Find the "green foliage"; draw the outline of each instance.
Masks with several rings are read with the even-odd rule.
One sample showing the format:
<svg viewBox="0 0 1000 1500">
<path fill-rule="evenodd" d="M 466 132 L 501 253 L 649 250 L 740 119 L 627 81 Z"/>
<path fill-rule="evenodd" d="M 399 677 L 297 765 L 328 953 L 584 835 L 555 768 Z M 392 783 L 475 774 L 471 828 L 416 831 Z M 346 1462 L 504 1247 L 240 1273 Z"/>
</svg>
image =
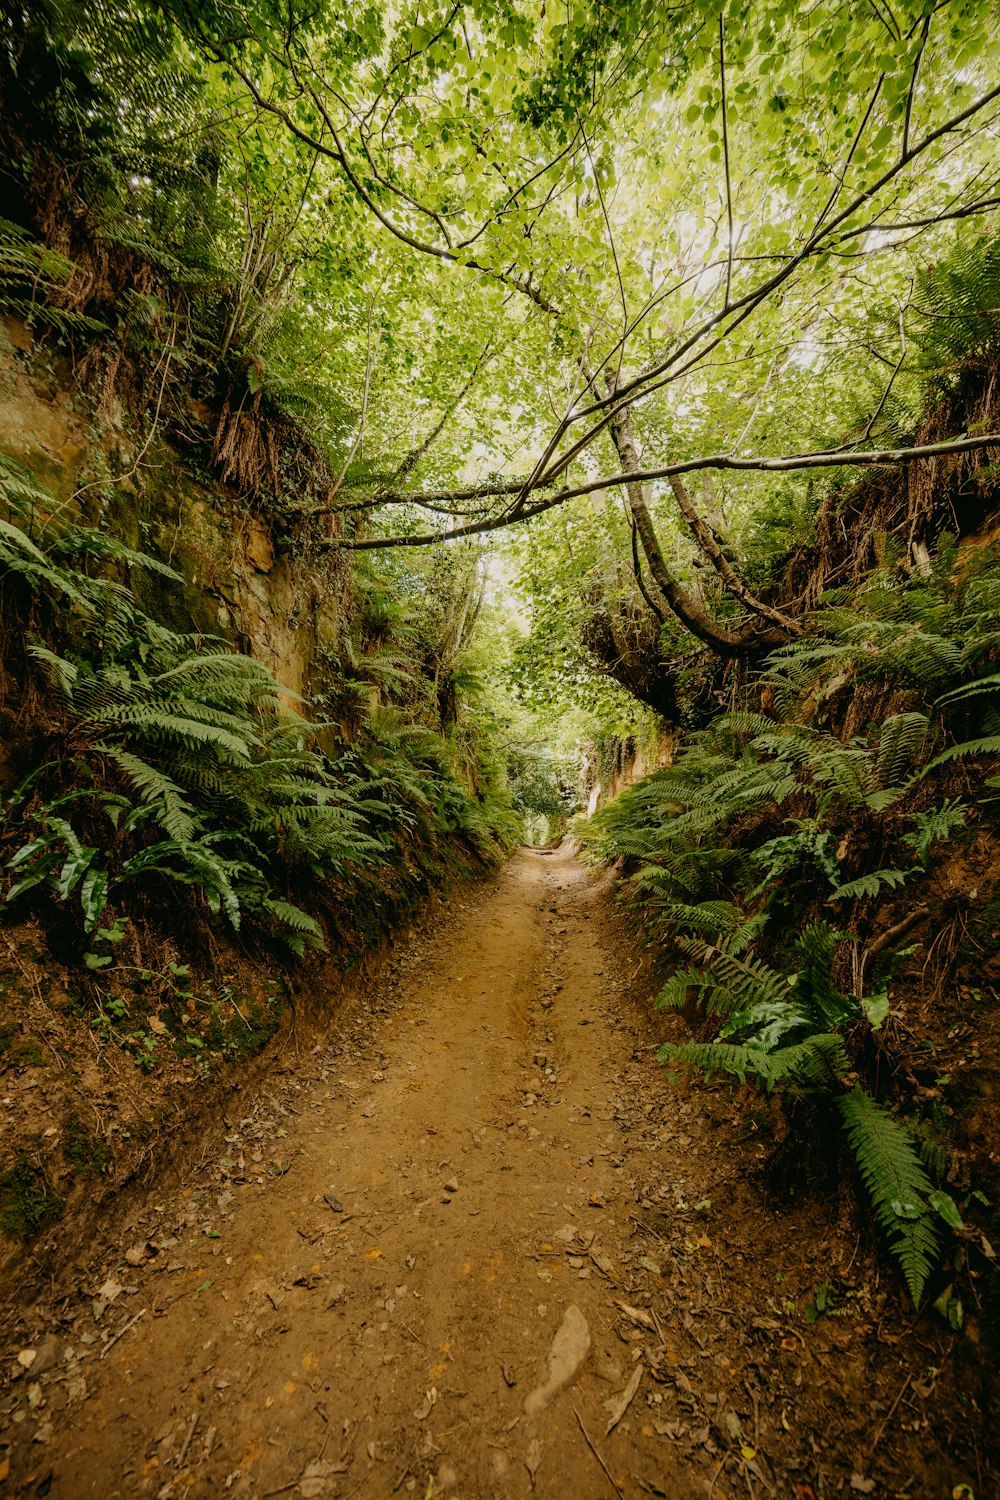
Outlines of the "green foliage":
<svg viewBox="0 0 1000 1500">
<path fill-rule="evenodd" d="M 577 789 L 568 779 L 547 746 L 536 745 L 511 746 L 506 753 L 506 768 L 513 808 L 524 817 L 547 820 L 550 826 L 558 829 L 577 802 Z"/>
<path fill-rule="evenodd" d="M 938 1253 L 939 1242 L 928 1201 L 933 1191 L 911 1135 L 889 1111 L 881 1107 L 858 1086 L 837 1098 L 837 1106 L 878 1221 L 888 1235 L 915 1305 L 919 1300 Z"/>
<path fill-rule="evenodd" d="M 883 884 L 891 889 L 903 885 L 909 872 L 892 869 L 881 869 L 872 871 L 842 885 L 836 886 L 830 898 L 833 901 L 877 896 Z"/>
<path fill-rule="evenodd" d="M 980 233 L 963 236 L 938 263 L 922 271 L 917 282 L 914 312 L 914 331 L 922 367 L 941 379 L 948 380 L 955 368 L 995 337 L 1000 296 L 1000 243 L 994 235 Z"/>
<path fill-rule="evenodd" d="M 955 765 L 974 758 L 988 766 L 1000 754 L 996 662 L 1000 631 L 1000 571 L 991 559 L 962 572 L 945 546 L 928 579 L 906 581 L 875 575 L 852 596 L 842 595 L 820 619 L 827 638 L 798 641 L 775 652 L 740 696 L 746 706 L 720 715 L 685 741 L 671 765 L 626 791 L 582 830 L 583 841 L 599 858 L 625 861 L 622 896 L 647 938 L 665 944 L 676 961 L 656 1004 L 701 1013 L 712 1039 L 668 1043 L 661 1059 L 778 1090 L 819 1095 L 835 1103 L 876 1214 L 916 1301 L 936 1257 L 940 1230 L 961 1223 L 956 1205 L 944 1202 L 921 1166 L 922 1126 L 902 1122 L 882 1096 L 886 1083 L 877 1061 L 888 1041 L 890 1006 L 884 975 L 894 955 L 867 956 L 866 948 L 894 919 L 887 907 L 891 895 L 924 881 L 977 811 L 976 779 L 994 786 L 1000 777 L 971 777 L 956 795 Z M 844 736 L 844 715 L 863 693 L 874 715 L 864 734 Z M 815 916 L 825 905 L 849 930 L 840 932 Z M 933 896 L 914 892 L 902 913 Z M 931 802 L 932 789 L 944 782 L 949 794 Z M 862 989 L 867 964 L 877 977 Z M 775 717 L 759 713 L 761 696 Z"/>
<path fill-rule="evenodd" d="M 926 866 L 933 844 L 950 840 L 958 830 L 966 826 L 968 810 L 955 799 L 949 799 L 940 806 L 916 812 L 911 816 L 915 831 L 904 836 L 904 841 L 913 848 L 919 866 Z"/>
<path fill-rule="evenodd" d="M 1 306 L 72 352 L 100 337 L 109 371 L 125 351 L 160 389 L 164 424 L 189 439 L 192 393 L 218 398 L 197 444 L 216 474 L 327 545 L 452 524 L 524 521 L 529 496 L 502 482 L 529 473 L 554 488 L 620 466 L 603 403 L 614 380 L 633 393 L 634 440 L 646 466 L 713 453 L 846 452 L 854 440 L 910 441 L 926 384 L 953 386 L 967 351 L 995 339 L 998 260 L 992 236 L 994 149 L 988 125 L 1000 58 L 991 7 L 772 5 L 612 3 L 514 7 L 500 0 L 445 11 L 407 0 L 390 9 L 246 0 L 225 6 L 148 0 L 115 9 L 49 0 L 10 10 L 0 52 L 16 224 L 0 226 Z M 49 682 L 37 762 L 8 807 L 11 897 L 70 904 L 95 969 L 107 967 L 116 900 L 186 886 L 235 927 L 249 916 L 299 947 L 321 931 L 294 898 L 320 881 L 348 890 L 351 917 L 375 923 L 393 871 L 419 882 L 448 839 L 489 858 L 512 836 L 501 716 L 477 696 L 472 621 L 503 570 L 517 570 L 531 631 L 509 653 L 507 680 L 537 710 L 575 699 L 616 732 L 636 730 L 634 699 L 702 730 L 669 766 L 593 820 L 590 848 L 629 864 L 627 894 L 656 936 L 696 943 L 668 1001 L 697 992 L 723 1029 L 716 1056 L 768 1086 L 825 1087 L 843 1077 L 849 1028 L 871 1026 L 873 997 L 853 999 L 833 984 L 831 930 L 816 922 L 813 879 L 863 940 L 875 906 L 922 878 L 967 808 L 950 786 L 936 815 L 926 805 L 933 785 L 1000 748 L 1000 585 L 942 550 L 930 576 L 901 579 L 902 536 L 885 538 L 883 568 L 860 589 L 834 593 L 750 682 L 705 666 L 650 577 L 617 489 L 554 509 L 490 566 L 460 545 L 429 566 L 396 559 L 355 573 L 360 608 L 342 635 L 319 730 L 288 712 L 268 674 L 220 644 L 154 623 L 111 575 L 142 562 L 97 533 L 65 533 L 23 474 L 3 470 L 12 513 L 0 531 L 4 600 L 38 635 L 29 664 Z M 802 543 L 820 491 L 806 476 L 732 473 L 697 490 L 697 505 L 728 561 L 752 564 L 775 598 L 791 533 Z M 682 591 L 736 629 L 740 614 L 679 518 L 669 486 L 650 486 L 647 506 Z M 565 787 L 519 745 L 509 761 L 522 810 L 554 808 Z M 874 723 L 844 730 L 846 701 L 869 693 Z M 73 245 L 76 267 L 46 244 Z"/>
<path fill-rule="evenodd" d="M 662 1061 L 696 1067 L 707 1074 L 726 1073 L 744 1081 L 749 1074 L 764 1089 L 799 1089 L 833 1096 L 877 1219 L 887 1234 L 914 1301 L 918 1303 L 938 1250 L 931 1185 L 921 1165 L 918 1146 L 911 1132 L 857 1083 L 847 1094 L 843 1090 L 851 1068 L 844 1032 L 871 1022 L 872 1006 L 838 990 L 830 978 L 838 936 L 825 924 L 815 923 L 803 929 L 792 947 L 793 972 L 789 976 L 749 957 L 737 957 L 698 941 L 677 939 L 678 947 L 703 961 L 697 970 L 678 970 L 659 994 L 658 1005 L 676 1006 L 690 1001 L 692 992 L 706 1012 L 724 1018 L 716 1041 L 696 1043 L 666 1043 L 658 1054 Z"/>
<path fill-rule="evenodd" d="M 314 882 L 365 883 L 364 871 L 396 858 L 400 829 L 430 848 L 456 836 L 487 858 L 500 851 L 495 822 L 457 781 L 442 738 L 391 709 L 369 710 L 363 735 L 332 760 L 315 743 L 324 729 L 289 711 L 286 692 L 261 664 L 208 637 L 181 634 L 157 623 L 139 608 L 131 592 L 107 576 L 91 577 L 90 563 L 160 566 L 96 533 L 69 532 L 42 550 L 14 523 L 2 524 L 4 578 L 18 580 L 33 600 L 70 601 L 75 608 L 60 651 L 35 643 L 29 651 L 48 683 L 50 749 L 14 790 L 7 804 L 9 903 L 42 891 L 79 911 L 80 932 L 93 945 L 84 957 L 90 969 L 108 968 L 113 958 L 106 945 L 119 935 L 112 904 L 164 884 L 194 889 L 212 914 L 223 914 L 235 929 L 247 918 L 297 952 L 326 945 L 321 923 L 292 896 L 297 889 L 305 896 Z"/>
<path fill-rule="evenodd" d="M 64 1200 L 53 1189 L 43 1164 L 35 1151 L 22 1144 L 13 1165 L 0 1174 L 0 1229 L 10 1237 L 30 1242 L 61 1215 Z"/>
<path fill-rule="evenodd" d="M 57 299 L 63 284 L 69 280 L 76 269 L 73 262 L 41 243 L 35 242 L 23 228 L 0 217 L 0 313 L 22 319 L 29 325 L 48 329 L 94 334 L 104 331 L 104 323 L 74 310 L 58 306 Z"/>
</svg>

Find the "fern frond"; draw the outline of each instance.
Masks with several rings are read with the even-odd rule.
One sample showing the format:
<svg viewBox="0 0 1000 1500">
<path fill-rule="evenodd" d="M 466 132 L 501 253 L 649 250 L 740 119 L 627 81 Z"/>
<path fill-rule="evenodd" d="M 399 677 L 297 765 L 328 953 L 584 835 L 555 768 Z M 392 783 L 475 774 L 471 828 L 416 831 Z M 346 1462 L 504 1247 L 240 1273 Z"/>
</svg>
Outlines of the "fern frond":
<svg viewBox="0 0 1000 1500">
<path fill-rule="evenodd" d="M 679 937 L 676 944 L 691 957 L 705 966 L 711 978 L 710 984 L 703 986 L 704 1004 L 709 1011 L 725 1015 L 729 1018 L 744 1017 L 738 1024 L 746 1024 L 756 1008 L 769 1009 L 787 1004 L 789 997 L 789 981 L 786 977 L 752 956 L 738 956 L 697 940 Z"/>
<path fill-rule="evenodd" d="M 882 1107 L 858 1086 L 850 1092 L 836 1100 L 862 1178 L 881 1227 L 885 1230 L 915 1305 L 919 1305 L 920 1296 L 937 1257 L 939 1245 L 933 1216 L 927 1204 L 927 1197 L 934 1189 L 922 1165 L 912 1136 L 890 1111 Z"/>
<path fill-rule="evenodd" d="M 761 1049 L 761 1061 L 757 1071 L 761 1082 L 769 1091 L 788 1081 L 799 1083 L 806 1088 L 826 1092 L 847 1074 L 850 1064 L 843 1040 L 837 1033 L 814 1033 L 801 1041 L 772 1049 L 765 1038 L 758 1036 L 753 1040 Z"/>
<path fill-rule="evenodd" d="M 749 1046 L 714 1042 L 710 1043 L 663 1043 L 656 1054 L 660 1062 L 685 1064 L 703 1071 L 708 1078 L 719 1072 L 729 1073 L 744 1082 L 748 1073 L 758 1075 L 760 1066 L 766 1055 Z"/>
<path fill-rule="evenodd" d="M 159 739 L 180 744 L 202 744 L 216 751 L 223 751 L 235 761 L 247 763 L 251 760 L 251 742 L 248 737 L 239 737 L 213 724 L 207 724 L 193 718 L 154 708 L 145 704 L 127 703 L 123 705 L 108 704 L 104 709 L 87 715 L 87 719 L 102 729 L 113 723 L 155 743 Z"/>
<path fill-rule="evenodd" d="M 654 1003 L 655 1008 L 681 1009 L 687 1004 L 692 988 L 700 994 L 705 990 L 714 986 L 715 981 L 711 971 L 702 968 L 676 969 L 659 992 Z"/>
<path fill-rule="evenodd" d="M 813 1022 L 824 1030 L 839 1024 L 857 1004 L 843 995 L 832 983 L 831 973 L 835 951 L 842 938 L 825 923 L 816 921 L 804 928 L 796 938 L 794 949 L 801 965 L 792 982 L 795 995 L 805 1007 Z"/>
<path fill-rule="evenodd" d="M 50 681 L 57 689 L 62 697 L 68 702 L 72 702 L 76 685 L 79 677 L 79 670 L 76 665 L 47 648 L 36 644 L 29 647 L 29 653 L 42 664 Z"/>
<path fill-rule="evenodd" d="M 962 742 L 947 749 L 924 766 L 916 779 L 920 779 L 939 767 L 957 758 L 985 755 L 994 756 L 1000 754 L 1000 735 L 992 735 L 978 739 Z"/>
<path fill-rule="evenodd" d="M 876 752 L 874 775 L 877 786 L 883 790 L 907 779 L 926 757 L 927 748 L 931 740 L 930 722 L 926 714 L 916 712 L 894 714 L 885 720 L 880 731 Z"/>
<path fill-rule="evenodd" d="M 94 747 L 121 768 L 139 793 L 142 800 L 156 816 L 156 821 L 172 839 L 185 843 L 192 838 L 195 829 L 194 809 L 175 782 L 167 775 L 131 753 L 115 746 L 99 744 Z"/>
<path fill-rule="evenodd" d="M 902 871 L 890 868 L 884 868 L 859 877 L 835 888 L 829 898 L 830 902 L 878 895 L 881 884 L 892 888 L 897 888 L 903 885 L 910 874 L 914 873 L 913 869 Z"/>
<path fill-rule="evenodd" d="M 315 947 L 325 950 L 325 941 L 322 929 L 317 921 L 296 905 L 284 900 L 268 897 L 263 904 L 265 910 L 281 924 L 292 931 L 309 937 Z"/>
<path fill-rule="evenodd" d="M 1000 693 L 1000 674 L 993 673 L 963 684 L 936 699 L 935 706 L 939 708 L 948 706 L 973 698 L 987 695 L 992 696 Z"/>
</svg>

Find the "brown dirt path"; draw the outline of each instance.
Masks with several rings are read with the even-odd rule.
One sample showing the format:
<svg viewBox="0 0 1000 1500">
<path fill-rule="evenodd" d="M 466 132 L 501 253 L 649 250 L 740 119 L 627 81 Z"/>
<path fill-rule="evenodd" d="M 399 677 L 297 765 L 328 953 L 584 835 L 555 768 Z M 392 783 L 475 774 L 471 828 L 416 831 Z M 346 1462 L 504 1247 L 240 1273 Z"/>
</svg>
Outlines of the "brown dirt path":
<svg viewBox="0 0 1000 1500">
<path fill-rule="evenodd" d="M 982 1484 L 973 1464 L 948 1454 L 948 1431 L 931 1432 L 926 1411 L 949 1355 L 940 1340 L 907 1343 L 885 1302 L 855 1296 L 850 1319 L 803 1324 L 801 1297 L 839 1255 L 835 1223 L 780 1219 L 715 1143 L 733 1126 L 731 1097 L 670 1089 L 652 1055 L 646 1024 L 629 991 L 636 971 L 601 885 L 567 853 L 521 852 L 490 885 L 456 899 L 431 936 L 409 947 L 350 1035 L 332 1035 L 230 1129 L 224 1155 L 192 1170 L 189 1187 L 152 1203 L 55 1330 L 36 1329 L 34 1357 L 8 1400 L 9 1494 L 71 1499 L 146 1496 L 452 1496 L 456 1500 L 661 1495 L 719 1500 L 774 1494 L 812 1500 L 835 1494 L 948 1495 L 960 1481 Z M 584 1319 L 591 1344 L 584 1364 L 543 1409 L 525 1413 L 526 1397 L 547 1378 L 550 1349 L 561 1325 L 579 1341 Z M 634 1397 L 609 1436 L 613 1404 L 639 1379 Z M 575 1368 L 586 1350 L 570 1337 L 565 1361 Z"/>
</svg>

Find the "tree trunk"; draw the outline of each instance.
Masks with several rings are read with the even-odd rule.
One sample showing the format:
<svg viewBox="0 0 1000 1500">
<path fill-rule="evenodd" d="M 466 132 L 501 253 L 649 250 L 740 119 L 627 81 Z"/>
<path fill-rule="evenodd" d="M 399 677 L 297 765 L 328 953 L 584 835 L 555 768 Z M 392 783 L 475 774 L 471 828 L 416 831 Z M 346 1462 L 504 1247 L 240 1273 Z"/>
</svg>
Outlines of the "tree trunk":
<svg viewBox="0 0 1000 1500">
<path fill-rule="evenodd" d="M 740 658 L 764 651 L 782 643 L 802 629 L 798 624 L 754 599 L 733 571 L 707 526 L 695 512 L 682 482 L 676 477 L 671 482 L 681 510 L 698 543 L 734 595 L 769 622 L 770 627 L 733 631 L 717 623 L 687 589 L 673 575 L 662 552 L 649 510 L 644 486 L 637 481 L 626 485 L 628 504 L 651 576 L 671 611 L 694 636 L 720 656 Z M 630 408 L 624 407 L 612 419 L 611 432 L 623 472 L 634 472 L 641 466 L 631 429 Z M 694 532 L 692 521 L 697 524 L 700 532 Z"/>
</svg>

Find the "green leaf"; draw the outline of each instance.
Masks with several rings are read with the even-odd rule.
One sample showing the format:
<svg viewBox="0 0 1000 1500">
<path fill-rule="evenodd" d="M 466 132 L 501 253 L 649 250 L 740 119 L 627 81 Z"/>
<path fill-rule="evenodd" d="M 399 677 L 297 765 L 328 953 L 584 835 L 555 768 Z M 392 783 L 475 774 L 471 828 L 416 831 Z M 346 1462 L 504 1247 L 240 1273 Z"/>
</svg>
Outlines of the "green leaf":
<svg viewBox="0 0 1000 1500">
<path fill-rule="evenodd" d="M 860 1000 L 861 1007 L 874 1031 L 880 1029 L 889 1015 L 890 1007 L 890 1000 L 887 992 L 883 991 L 871 997 Z"/>
<path fill-rule="evenodd" d="M 80 849 L 78 854 L 71 855 L 65 862 L 55 882 L 56 893 L 61 900 L 66 900 L 76 885 L 87 872 L 97 852 L 96 848 Z"/>
<path fill-rule="evenodd" d="M 862 1177 L 867 1188 L 877 1218 L 889 1237 L 891 1247 L 900 1265 L 915 1305 L 919 1305 L 919 1300 L 937 1254 L 938 1241 L 933 1214 L 926 1205 L 933 1188 L 920 1161 L 914 1141 L 907 1129 L 888 1111 L 858 1087 L 836 1100 Z"/>
<path fill-rule="evenodd" d="M 960 1232 L 965 1226 L 958 1208 L 951 1196 L 942 1190 L 936 1189 L 928 1194 L 928 1202 L 950 1228 Z"/>
</svg>

